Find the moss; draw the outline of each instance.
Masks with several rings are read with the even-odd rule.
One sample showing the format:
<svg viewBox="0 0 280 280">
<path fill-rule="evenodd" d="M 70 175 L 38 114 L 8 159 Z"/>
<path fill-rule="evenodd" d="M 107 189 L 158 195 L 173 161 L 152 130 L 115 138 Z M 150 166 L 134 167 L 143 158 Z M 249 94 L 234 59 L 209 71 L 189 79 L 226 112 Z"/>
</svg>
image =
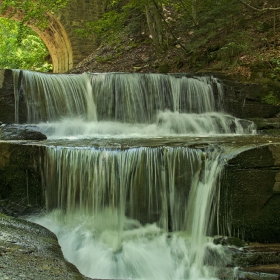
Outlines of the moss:
<svg viewBox="0 0 280 280">
<path fill-rule="evenodd" d="M 235 237 L 228 237 L 227 240 L 227 245 L 232 245 L 238 247 L 244 247 L 247 243 L 245 241 Z"/>
</svg>

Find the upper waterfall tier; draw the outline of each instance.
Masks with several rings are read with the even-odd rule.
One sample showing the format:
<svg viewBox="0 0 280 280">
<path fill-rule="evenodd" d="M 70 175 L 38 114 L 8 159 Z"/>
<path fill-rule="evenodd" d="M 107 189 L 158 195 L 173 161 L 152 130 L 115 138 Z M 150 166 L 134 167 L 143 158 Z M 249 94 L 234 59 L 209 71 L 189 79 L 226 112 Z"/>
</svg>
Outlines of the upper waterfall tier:
<svg viewBox="0 0 280 280">
<path fill-rule="evenodd" d="M 102 134 L 106 134 L 113 130 L 113 134 L 126 134 L 126 130 L 133 131 L 130 126 L 133 125 L 138 133 L 146 134 L 147 130 L 152 131 L 157 131 L 156 135 L 183 134 L 228 134 L 235 133 L 239 134 L 250 133 L 254 132 L 254 124 L 235 118 L 223 112 L 223 88 L 219 80 L 211 76 L 199 77 L 188 77 L 185 75 L 171 74 L 110 73 L 71 75 L 61 75 L 45 74 L 28 71 L 20 71 L 14 70 L 16 113 L 23 100 L 25 102 L 27 111 L 27 123 L 54 123 L 50 131 L 61 130 L 67 130 L 66 135 L 73 133 Z M 139 124 L 149 125 L 154 124 L 154 128 L 138 128 Z M 63 125 L 57 125 L 63 121 Z M 116 132 L 115 126 L 119 128 Z M 127 124 L 125 128 L 122 124 Z"/>
</svg>

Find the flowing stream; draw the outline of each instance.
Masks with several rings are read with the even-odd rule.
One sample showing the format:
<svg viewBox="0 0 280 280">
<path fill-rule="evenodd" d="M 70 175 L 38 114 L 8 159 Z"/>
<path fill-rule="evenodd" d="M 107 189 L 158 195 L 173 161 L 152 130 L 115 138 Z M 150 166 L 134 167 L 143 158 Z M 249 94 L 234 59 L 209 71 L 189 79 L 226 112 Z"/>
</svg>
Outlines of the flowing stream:
<svg viewBox="0 0 280 280">
<path fill-rule="evenodd" d="M 219 217 L 218 213 L 220 176 L 226 161 L 223 149 L 214 145 L 192 148 L 183 145 L 174 145 L 170 139 L 185 139 L 189 137 L 224 136 L 236 136 L 256 133 L 253 122 L 238 119 L 223 112 L 223 88 L 219 80 L 212 77 L 189 77 L 181 75 L 107 73 L 101 74 L 85 73 L 81 75 L 53 75 L 14 70 L 16 122 L 20 106 L 26 106 L 27 123 L 34 125 L 48 136 L 42 168 L 46 193 L 46 214 L 31 219 L 53 231 L 57 236 L 66 259 L 75 264 L 81 272 L 88 277 L 102 279 L 139 279 L 176 280 L 219 279 L 220 270 L 230 261 L 226 248 L 213 244 L 211 235 L 219 233 Z M 93 140 L 102 144 L 91 146 Z M 103 145 L 108 140 L 115 145 Z M 121 145 L 124 138 L 129 145 Z M 170 143 L 163 146 L 162 140 Z M 137 145 L 132 144 L 138 139 Z"/>
</svg>

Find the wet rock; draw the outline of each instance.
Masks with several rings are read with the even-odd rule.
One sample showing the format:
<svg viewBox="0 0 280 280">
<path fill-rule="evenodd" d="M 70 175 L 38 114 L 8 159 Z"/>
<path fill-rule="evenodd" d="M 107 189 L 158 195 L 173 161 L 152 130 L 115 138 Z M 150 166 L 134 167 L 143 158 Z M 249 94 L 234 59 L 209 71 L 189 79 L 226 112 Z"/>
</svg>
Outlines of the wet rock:
<svg viewBox="0 0 280 280">
<path fill-rule="evenodd" d="M 4 122 L 11 123 L 15 121 L 14 111 L 15 111 L 14 87 L 13 80 L 13 75 L 12 70 L 7 69 L 5 70 L 0 70 L 0 109 L 1 107 L 0 114 L 0 120 Z"/>
<path fill-rule="evenodd" d="M 81 275 L 76 267 L 64 259 L 62 252 L 55 235 L 48 230 L 36 224 L 27 221 L 5 216 L 0 213 L 0 226 L 1 230 L 0 235 L 0 279 L 37 279 L 44 280 L 55 279 L 62 280 L 60 279 L 75 280 L 90 279 Z"/>
<path fill-rule="evenodd" d="M 227 246 L 244 247 L 247 243 L 245 241 L 235 237 L 228 237 L 222 236 L 218 236 L 213 239 L 213 243 L 217 245 L 218 244 L 220 244 L 226 246 Z"/>
<path fill-rule="evenodd" d="M 40 168 L 43 152 L 39 146 L 25 145 L 21 142 L 4 141 L 0 143 L 0 211 L 4 212 L 9 215 L 17 216 L 34 212 L 34 209 L 39 209 L 44 207 L 45 203 L 43 185 Z"/>
<path fill-rule="evenodd" d="M 269 280 L 278 280 L 279 278 L 279 274 L 277 273 L 270 273 L 257 271 L 255 270 L 251 271 L 247 271 L 242 269 L 237 269 L 239 270 L 236 270 L 235 280 Z M 256 269 L 255 267 L 254 269 Z"/>
<path fill-rule="evenodd" d="M 36 126 L 18 125 L 11 125 L 1 124 L 0 127 L 0 140 L 45 140 L 48 138 L 44 134 L 40 132 Z"/>
<path fill-rule="evenodd" d="M 236 117 L 244 119 L 261 118 L 272 118 L 276 116 L 280 111 L 280 107 L 276 105 L 264 103 L 262 100 L 270 92 L 279 92 L 279 87 L 270 84 L 262 83 L 245 83 L 237 81 L 232 80 L 228 80 L 225 76 L 219 76 L 224 86 L 224 110 L 228 113 L 233 115 Z"/>
<path fill-rule="evenodd" d="M 234 252 L 232 259 L 234 266 L 242 267 L 243 268 L 250 272 L 255 271 L 270 273 L 280 273 L 280 244 L 262 244 L 254 243 L 244 247 L 238 252 Z"/>
<path fill-rule="evenodd" d="M 241 239 L 253 242 L 260 242 L 275 243 L 280 242 L 280 217 L 278 213 L 280 213 L 280 145 L 278 144 L 269 143 L 261 147 L 252 147 L 252 148 L 240 153 L 230 160 L 226 166 L 221 181 L 220 216 L 221 226 L 221 233 L 226 236 L 235 236 Z"/>
</svg>

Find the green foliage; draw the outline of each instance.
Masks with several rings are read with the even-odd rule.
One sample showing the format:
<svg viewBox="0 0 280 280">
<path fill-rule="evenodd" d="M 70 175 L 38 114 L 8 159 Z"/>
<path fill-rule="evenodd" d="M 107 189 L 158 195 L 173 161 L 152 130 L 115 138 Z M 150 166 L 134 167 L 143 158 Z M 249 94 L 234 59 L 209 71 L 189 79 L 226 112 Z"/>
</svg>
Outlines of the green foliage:
<svg viewBox="0 0 280 280">
<path fill-rule="evenodd" d="M 274 79 L 280 80 L 280 60 L 277 56 L 276 58 L 274 58 L 270 60 L 271 68 L 272 68 L 270 72 L 271 72 L 270 75 L 271 78 Z"/>
<path fill-rule="evenodd" d="M 121 0 L 108 0 L 107 7 L 105 12 L 100 20 L 93 22 L 89 22 L 85 23 L 84 27 L 77 29 L 77 33 L 82 37 L 86 37 L 89 35 L 93 34 L 103 42 L 101 43 L 107 43 L 116 44 L 116 37 L 118 37 L 120 33 L 126 32 L 129 36 L 130 35 L 134 36 L 136 33 L 141 34 L 141 22 L 143 22 L 143 5 L 144 1 L 136 1 L 134 0 L 128 1 L 124 5 Z"/>
<path fill-rule="evenodd" d="M 249 52 L 251 48 L 251 46 L 250 42 L 246 41 L 245 42 L 241 39 L 236 39 L 227 43 L 222 47 L 220 49 L 218 52 L 218 57 L 226 61 L 231 62 L 235 59 L 234 58 L 242 54 Z"/>
<path fill-rule="evenodd" d="M 279 105 L 280 102 L 278 97 L 275 95 L 273 91 L 270 92 L 260 100 L 264 103 L 272 105 Z"/>
<path fill-rule="evenodd" d="M 159 65 L 158 69 L 159 73 L 164 73 L 164 74 L 169 72 L 170 71 L 170 67 L 168 63 L 167 62 L 163 62 L 163 63 Z"/>
<path fill-rule="evenodd" d="M 47 62 L 46 59 L 48 52 L 45 45 L 35 32 L 34 32 L 29 28 L 18 22 L 9 20 L 9 19 L 0 18 L 0 54 L 1 52 L 0 61 L 0 68 L 7 68 L 14 69 L 18 68 L 23 69 L 27 69 L 47 72 L 52 70 L 52 65 Z"/>
<path fill-rule="evenodd" d="M 111 38 L 111 36 L 116 34 L 116 32 L 120 32 L 123 26 L 124 19 L 123 16 L 116 11 L 113 10 L 108 12 L 103 15 L 102 19 L 96 22 L 89 22 L 85 23 L 85 27 L 82 29 L 77 29 L 77 32 L 80 36 L 85 37 L 91 34 L 95 34 L 98 37 L 103 39 L 104 40 L 107 38 Z"/>
<path fill-rule="evenodd" d="M 26 23 L 27 22 L 32 21 L 32 23 L 36 25 L 40 28 L 45 28 L 47 25 L 46 13 L 54 13 L 63 7 L 67 4 L 68 0 L 2 0 L 2 3 L 0 7 L 0 14 L 9 13 L 11 17 L 14 14 L 18 14 L 22 15 L 22 22 Z"/>
</svg>

